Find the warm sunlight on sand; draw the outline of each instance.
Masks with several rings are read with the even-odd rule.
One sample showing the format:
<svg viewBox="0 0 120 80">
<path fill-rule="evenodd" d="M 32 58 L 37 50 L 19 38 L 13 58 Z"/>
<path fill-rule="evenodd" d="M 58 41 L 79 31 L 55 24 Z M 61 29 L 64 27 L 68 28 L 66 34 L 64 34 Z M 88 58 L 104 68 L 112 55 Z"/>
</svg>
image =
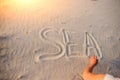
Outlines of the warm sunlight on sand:
<svg viewBox="0 0 120 80">
<path fill-rule="evenodd" d="M 28 4 L 31 4 L 35 1 L 33 0 L 16 0 L 17 3 L 22 4 L 26 4 L 24 5 Z"/>
<path fill-rule="evenodd" d="M 0 16 L 9 17 L 9 19 L 14 19 L 15 21 L 18 20 L 22 19 L 25 20 L 30 20 L 34 19 L 32 18 L 39 19 L 39 18 L 43 21 L 48 20 L 46 19 L 50 18 L 48 19 L 56 17 L 56 15 L 61 15 L 63 13 L 69 15 L 66 13 L 64 13 L 67 9 L 68 12 L 70 8 L 71 9 L 70 7 L 72 6 L 70 1 L 68 0 L 65 1 L 63 0 L 58 1 L 60 0 L 3 0 L 0 4 L 0 9 L 2 13 L 0 13 Z M 31 17 L 32 19 L 30 19 Z"/>
<path fill-rule="evenodd" d="M 38 4 L 39 2 L 39 6 L 43 6 L 47 4 L 47 3 L 51 1 L 49 0 L 4 0 L 6 1 L 2 1 L 2 3 L 0 3 L 1 6 L 4 5 L 2 6 L 6 5 L 10 7 L 10 6 L 15 8 L 19 8 L 17 9 L 22 8 L 30 8 L 34 6 L 35 8 L 36 4 L 38 5 L 37 2 Z"/>
<path fill-rule="evenodd" d="M 17 7 L 24 8 L 29 7 L 34 5 L 35 1 L 36 0 L 13 0 L 10 2 L 12 6 Z"/>
</svg>

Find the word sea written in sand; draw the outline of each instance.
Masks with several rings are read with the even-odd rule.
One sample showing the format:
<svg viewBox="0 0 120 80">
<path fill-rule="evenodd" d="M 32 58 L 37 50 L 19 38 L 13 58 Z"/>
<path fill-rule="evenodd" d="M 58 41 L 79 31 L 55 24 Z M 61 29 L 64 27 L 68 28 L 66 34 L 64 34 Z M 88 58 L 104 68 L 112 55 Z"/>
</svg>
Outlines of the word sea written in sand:
<svg viewBox="0 0 120 80">
<path fill-rule="evenodd" d="M 84 43 L 85 49 L 84 47 L 85 54 L 84 56 L 82 55 L 78 55 L 81 54 L 79 51 L 75 51 L 73 48 L 77 47 L 79 44 L 75 43 L 72 43 L 72 42 L 69 36 L 70 36 L 69 32 L 64 29 L 61 29 L 60 31 L 56 29 L 50 28 L 45 28 L 41 30 L 39 34 L 40 38 L 43 42 L 48 44 L 52 46 L 50 47 L 56 47 L 57 51 L 58 52 L 51 53 L 43 52 L 46 54 L 41 54 L 38 56 L 37 56 L 39 60 L 56 60 L 62 58 L 64 56 L 67 58 L 76 57 L 80 57 L 88 56 L 88 57 L 92 55 L 96 55 L 100 60 L 102 57 L 102 53 L 100 48 L 94 36 L 90 33 L 86 32 L 85 35 Z M 62 35 L 63 43 L 58 39 L 53 39 L 52 37 L 54 36 L 51 36 L 47 35 L 54 32 L 59 32 L 55 34 L 57 34 L 61 33 Z M 95 52 L 90 52 L 93 51 Z M 47 48 L 46 49 L 47 51 Z M 76 54 L 77 53 L 79 54 Z"/>
</svg>

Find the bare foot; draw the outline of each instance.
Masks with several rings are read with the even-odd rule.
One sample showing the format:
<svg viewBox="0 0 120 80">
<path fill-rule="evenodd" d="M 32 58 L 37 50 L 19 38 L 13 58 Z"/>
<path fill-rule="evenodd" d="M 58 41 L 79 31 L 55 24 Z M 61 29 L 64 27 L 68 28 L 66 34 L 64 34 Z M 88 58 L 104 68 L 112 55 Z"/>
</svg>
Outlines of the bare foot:
<svg viewBox="0 0 120 80">
<path fill-rule="evenodd" d="M 97 65 L 98 61 L 97 56 L 92 56 L 90 59 L 90 65 L 93 66 Z"/>
</svg>

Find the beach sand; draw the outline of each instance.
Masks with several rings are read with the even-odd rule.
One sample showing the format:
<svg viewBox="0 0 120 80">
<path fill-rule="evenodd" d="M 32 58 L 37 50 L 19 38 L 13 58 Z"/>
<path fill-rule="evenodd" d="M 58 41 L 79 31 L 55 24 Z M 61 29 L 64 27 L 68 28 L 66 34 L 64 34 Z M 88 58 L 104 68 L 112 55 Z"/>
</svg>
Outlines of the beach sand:
<svg viewBox="0 0 120 80">
<path fill-rule="evenodd" d="M 11 0 L 0 0 L 0 80 L 82 80 L 82 73 L 85 68 L 89 63 L 89 56 L 95 55 L 98 57 L 99 61 L 98 65 L 95 67 L 94 72 L 97 73 L 108 73 L 117 77 L 120 77 L 120 38 L 120 0 L 44 0 L 46 1 L 38 0 L 34 0 L 34 3 L 28 4 L 20 4 Z"/>
</svg>

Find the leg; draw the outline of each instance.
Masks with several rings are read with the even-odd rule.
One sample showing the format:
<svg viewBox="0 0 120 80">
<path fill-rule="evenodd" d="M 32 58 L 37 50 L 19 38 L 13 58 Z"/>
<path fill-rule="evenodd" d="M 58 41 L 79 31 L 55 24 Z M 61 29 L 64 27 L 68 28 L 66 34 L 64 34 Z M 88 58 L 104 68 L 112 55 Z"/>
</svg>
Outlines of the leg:
<svg viewBox="0 0 120 80">
<path fill-rule="evenodd" d="M 88 67 L 84 70 L 83 75 L 84 80 L 104 80 L 105 74 L 96 74 L 92 73 L 93 69 L 97 64 L 98 61 L 96 56 L 94 56 L 90 58 L 90 63 Z"/>
</svg>

